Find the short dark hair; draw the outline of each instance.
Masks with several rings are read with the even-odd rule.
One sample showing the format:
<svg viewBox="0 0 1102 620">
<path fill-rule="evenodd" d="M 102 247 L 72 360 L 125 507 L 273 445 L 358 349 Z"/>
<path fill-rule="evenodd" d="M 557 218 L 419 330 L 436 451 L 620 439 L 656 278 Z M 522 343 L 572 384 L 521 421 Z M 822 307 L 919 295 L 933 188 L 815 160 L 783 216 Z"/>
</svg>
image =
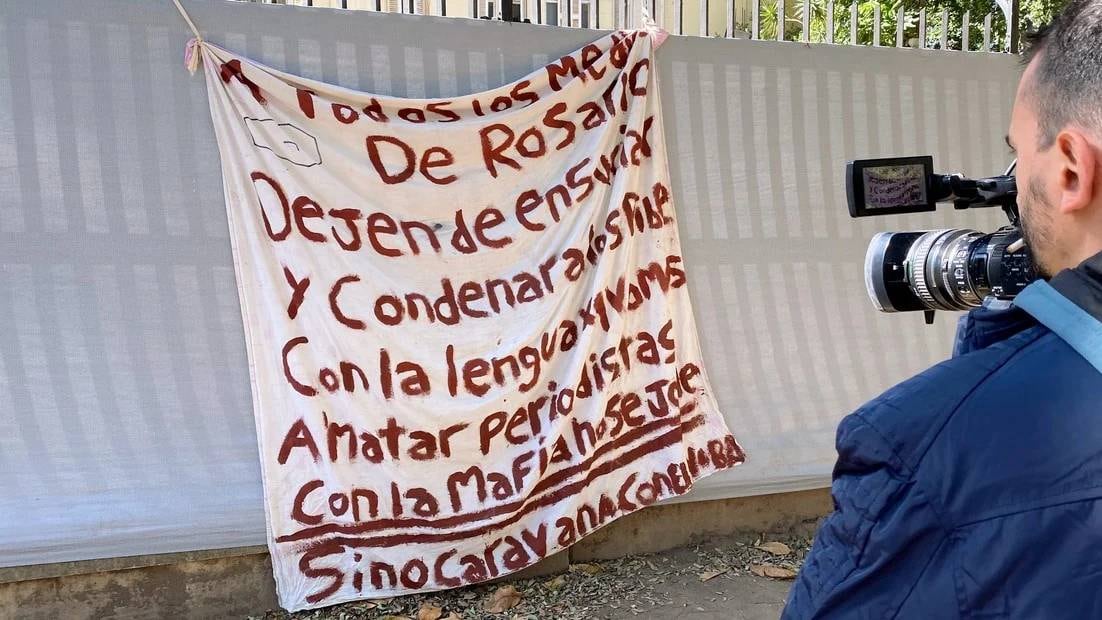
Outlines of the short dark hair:
<svg viewBox="0 0 1102 620">
<path fill-rule="evenodd" d="M 1088 129 L 1094 128 L 1102 134 L 1102 0 L 1072 0 L 1052 23 L 1026 36 L 1027 46 L 1023 58 L 1026 63 L 1037 61 L 1038 65 L 1034 74 L 1031 96 L 1037 111 L 1040 129 L 1040 149 L 1051 147 L 1059 131 L 1072 122 Z"/>
</svg>

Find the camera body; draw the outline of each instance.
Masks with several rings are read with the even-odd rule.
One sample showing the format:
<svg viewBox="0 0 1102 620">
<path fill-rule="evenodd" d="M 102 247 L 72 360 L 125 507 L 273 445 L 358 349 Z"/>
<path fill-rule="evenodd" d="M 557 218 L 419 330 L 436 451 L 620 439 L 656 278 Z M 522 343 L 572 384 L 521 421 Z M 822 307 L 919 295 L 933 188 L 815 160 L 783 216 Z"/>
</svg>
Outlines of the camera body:
<svg viewBox="0 0 1102 620">
<path fill-rule="evenodd" d="M 849 210 L 852 217 L 862 217 L 935 211 L 938 203 L 952 203 L 956 209 L 999 207 L 1006 213 L 1010 224 L 988 234 L 969 229 L 953 229 L 879 233 L 870 242 L 865 261 L 865 282 L 871 301 L 882 312 L 925 311 L 929 323 L 935 310 L 963 311 L 982 305 L 986 297 L 1009 301 L 1037 277 L 1031 256 L 1022 236 L 1016 199 L 1017 193 L 1013 163 L 1004 175 L 980 179 L 934 173 L 932 156 L 861 160 L 848 162 L 846 172 L 846 185 Z"/>
</svg>

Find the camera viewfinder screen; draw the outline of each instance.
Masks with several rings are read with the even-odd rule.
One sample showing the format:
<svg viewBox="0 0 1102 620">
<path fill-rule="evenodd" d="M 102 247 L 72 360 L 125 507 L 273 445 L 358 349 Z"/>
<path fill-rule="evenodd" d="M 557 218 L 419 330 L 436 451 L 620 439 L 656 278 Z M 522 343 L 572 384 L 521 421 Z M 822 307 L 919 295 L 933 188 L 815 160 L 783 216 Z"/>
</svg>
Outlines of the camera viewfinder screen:
<svg viewBox="0 0 1102 620">
<path fill-rule="evenodd" d="M 904 207 L 924 207 L 928 204 L 927 195 L 926 172 L 923 163 L 890 165 L 867 167 L 862 170 L 865 208 L 870 210 L 889 209 Z"/>
</svg>

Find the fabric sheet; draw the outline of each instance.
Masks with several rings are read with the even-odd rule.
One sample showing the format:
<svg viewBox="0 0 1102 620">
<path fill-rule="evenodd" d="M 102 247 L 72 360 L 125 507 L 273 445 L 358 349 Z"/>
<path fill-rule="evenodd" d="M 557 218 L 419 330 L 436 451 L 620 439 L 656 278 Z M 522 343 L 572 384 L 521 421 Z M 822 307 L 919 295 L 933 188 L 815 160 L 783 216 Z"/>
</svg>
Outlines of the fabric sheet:
<svg viewBox="0 0 1102 620">
<path fill-rule="evenodd" d="M 282 607 L 293 610 L 482 582 L 525 568 L 622 516 L 690 490 L 696 480 L 746 460 L 718 408 L 700 353 L 670 186 L 653 52 L 666 33 L 653 29 L 612 33 L 497 89 L 454 98 L 394 98 L 351 90 L 273 70 L 204 42 L 202 57 L 221 161 L 250 366 L 273 571 Z"/>
</svg>

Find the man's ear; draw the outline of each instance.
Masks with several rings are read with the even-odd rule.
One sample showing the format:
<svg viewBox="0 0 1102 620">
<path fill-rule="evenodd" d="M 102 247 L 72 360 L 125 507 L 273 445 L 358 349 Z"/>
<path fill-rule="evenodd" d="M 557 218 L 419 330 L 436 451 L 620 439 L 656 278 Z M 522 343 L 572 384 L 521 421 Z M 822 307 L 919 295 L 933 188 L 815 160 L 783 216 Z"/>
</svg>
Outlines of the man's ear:
<svg viewBox="0 0 1102 620">
<path fill-rule="evenodd" d="M 1058 175 L 1056 189 L 1059 193 L 1058 208 L 1063 213 L 1070 213 L 1082 210 L 1095 202 L 1095 194 L 1101 189 L 1098 166 L 1100 162 L 1093 143 L 1081 132 L 1075 129 L 1066 129 L 1057 136 L 1054 145 L 1055 155 L 1058 165 Z"/>
</svg>

